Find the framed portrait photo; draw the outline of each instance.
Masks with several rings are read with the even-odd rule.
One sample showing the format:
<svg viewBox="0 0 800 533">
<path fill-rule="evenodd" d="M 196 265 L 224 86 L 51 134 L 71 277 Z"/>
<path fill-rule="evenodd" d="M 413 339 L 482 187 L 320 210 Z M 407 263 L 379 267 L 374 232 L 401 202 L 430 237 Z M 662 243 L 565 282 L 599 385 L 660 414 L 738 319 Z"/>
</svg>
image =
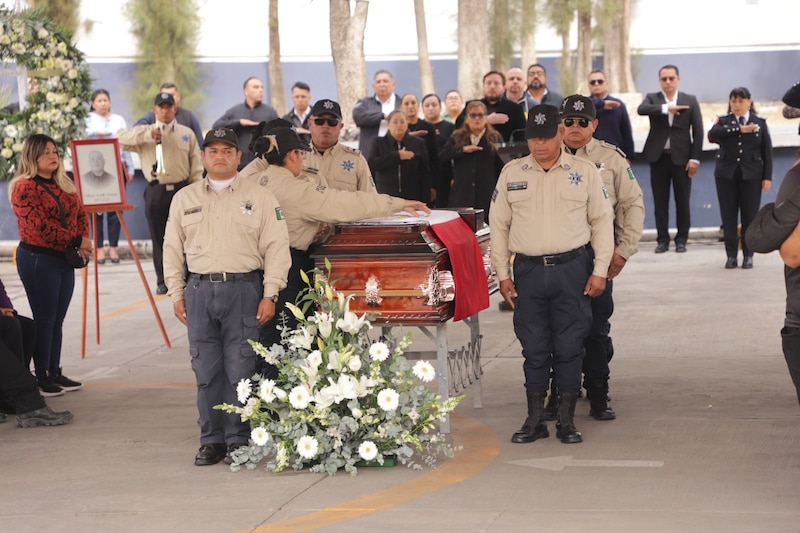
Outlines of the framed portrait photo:
<svg viewBox="0 0 800 533">
<path fill-rule="evenodd" d="M 111 211 L 123 209 L 126 204 L 125 187 L 125 175 L 117 138 L 102 139 L 70 140 L 70 147 L 72 156 L 74 181 L 85 208 L 92 211 Z"/>
</svg>

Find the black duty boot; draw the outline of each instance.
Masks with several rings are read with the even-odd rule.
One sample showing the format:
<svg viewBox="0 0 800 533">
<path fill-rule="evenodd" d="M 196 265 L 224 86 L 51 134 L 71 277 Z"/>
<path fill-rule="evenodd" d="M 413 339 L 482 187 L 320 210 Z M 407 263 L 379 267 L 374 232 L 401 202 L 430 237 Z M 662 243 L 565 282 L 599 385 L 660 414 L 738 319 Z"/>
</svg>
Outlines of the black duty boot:
<svg viewBox="0 0 800 533">
<path fill-rule="evenodd" d="M 527 397 L 528 415 L 522 427 L 512 436 L 511 441 L 515 443 L 525 443 L 532 442 L 538 439 L 550 437 L 544 417 L 544 403 L 545 393 L 528 393 Z"/>
<path fill-rule="evenodd" d="M 555 381 L 551 375 L 550 384 L 550 395 L 544 409 L 545 413 L 545 420 L 550 421 L 556 420 L 559 406 L 559 397 Z"/>
<path fill-rule="evenodd" d="M 560 404 L 558 410 L 558 421 L 556 422 L 557 436 L 563 443 L 578 443 L 582 442 L 582 434 L 575 428 L 574 421 L 574 413 L 578 395 L 577 393 L 562 393 L 560 396 Z"/>
<path fill-rule="evenodd" d="M 615 413 L 608 403 L 608 378 L 585 377 L 585 383 L 590 406 L 590 415 L 597 420 L 614 420 L 616 417 Z"/>
</svg>

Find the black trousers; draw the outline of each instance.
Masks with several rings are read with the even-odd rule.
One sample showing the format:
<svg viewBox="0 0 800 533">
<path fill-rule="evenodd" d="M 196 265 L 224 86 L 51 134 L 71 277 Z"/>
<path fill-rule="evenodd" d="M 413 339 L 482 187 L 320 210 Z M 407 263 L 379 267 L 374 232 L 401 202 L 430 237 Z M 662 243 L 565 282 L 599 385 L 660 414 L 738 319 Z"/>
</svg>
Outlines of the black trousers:
<svg viewBox="0 0 800 533">
<path fill-rule="evenodd" d="M 588 378 L 608 378 L 610 374 L 609 363 L 613 355 L 613 343 L 609 335 L 611 326 L 609 320 L 613 313 L 614 308 L 613 297 L 613 280 L 607 280 L 605 291 L 599 296 L 591 300 L 592 318 L 591 328 L 588 336 L 584 341 L 585 355 L 582 366 L 583 373 Z"/>
<path fill-rule="evenodd" d="M 17 327 L 6 327 L 0 333 L 0 405 L 4 411 L 12 411 L 18 414 L 32 411 L 42 408 L 46 405 L 44 400 L 39 393 L 36 381 L 29 369 L 23 362 L 24 356 L 22 350 L 22 335 L 21 328 Z M 14 321 L 14 317 L 4 317 Z"/>
<path fill-rule="evenodd" d="M 800 402 L 800 328 L 796 328 L 784 327 L 781 331 L 783 352 L 789 371 L 792 380 L 797 392 L 798 402 Z"/>
<path fill-rule="evenodd" d="M 722 223 L 725 247 L 728 257 L 737 257 L 739 240 L 737 229 L 739 219 L 741 215 L 741 236 L 745 235 L 746 230 L 757 214 L 760 206 L 761 196 L 761 180 L 743 180 L 741 168 L 737 167 L 733 179 L 721 178 L 715 179 Z M 752 256 L 753 252 L 748 249 L 745 239 L 741 239 L 744 257 Z"/>
<path fill-rule="evenodd" d="M 175 193 L 189 182 L 185 181 L 180 183 L 167 185 L 157 185 L 149 184 L 144 191 L 145 213 L 147 219 L 153 245 L 153 260 L 158 284 L 164 284 L 163 265 L 163 244 L 170 204 Z"/>
<path fill-rule="evenodd" d="M 690 225 L 690 206 L 691 180 L 684 166 L 675 165 L 672 161 L 669 153 L 663 153 L 657 162 L 650 163 L 651 173 L 651 184 L 654 201 L 654 214 L 657 232 L 657 243 L 662 244 L 670 243 L 669 229 L 669 210 L 670 188 L 674 191 L 676 210 L 676 221 L 677 233 L 674 239 L 676 243 L 687 244 Z"/>
</svg>

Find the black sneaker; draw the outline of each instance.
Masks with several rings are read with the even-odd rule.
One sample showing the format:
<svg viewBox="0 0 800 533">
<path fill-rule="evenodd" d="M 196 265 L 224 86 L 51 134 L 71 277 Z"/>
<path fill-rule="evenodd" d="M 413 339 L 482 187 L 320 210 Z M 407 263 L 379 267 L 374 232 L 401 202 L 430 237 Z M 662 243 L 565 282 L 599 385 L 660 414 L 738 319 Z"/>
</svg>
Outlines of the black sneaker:
<svg viewBox="0 0 800 533">
<path fill-rule="evenodd" d="M 45 378 L 37 378 L 37 385 L 39 389 L 41 396 L 46 397 L 50 397 L 61 396 L 65 394 L 65 392 L 60 386 L 56 385 L 51 377 Z"/>
<path fill-rule="evenodd" d="M 67 392 L 74 391 L 78 390 L 82 388 L 82 383 L 72 380 L 61 374 L 62 375 L 54 376 L 51 378 L 54 384 L 58 386 L 62 389 Z"/>
<path fill-rule="evenodd" d="M 157 286 L 156 294 L 159 295 L 163 295 L 167 294 L 168 290 L 166 285 L 160 282 Z"/>
<path fill-rule="evenodd" d="M 54 426 L 68 424 L 73 418 L 72 413 L 68 410 L 60 412 L 54 411 L 48 406 L 30 412 L 17 415 L 17 423 L 18 427 L 23 428 L 42 426 Z"/>
</svg>

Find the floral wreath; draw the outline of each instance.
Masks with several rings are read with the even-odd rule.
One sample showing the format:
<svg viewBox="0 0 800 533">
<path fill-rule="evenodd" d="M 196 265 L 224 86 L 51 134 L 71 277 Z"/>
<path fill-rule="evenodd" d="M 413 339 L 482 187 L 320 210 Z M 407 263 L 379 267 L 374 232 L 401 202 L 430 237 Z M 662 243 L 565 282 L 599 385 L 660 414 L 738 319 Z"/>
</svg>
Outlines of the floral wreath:
<svg viewBox="0 0 800 533">
<path fill-rule="evenodd" d="M 27 10 L 16 12 L 6 8 L 0 8 L 0 59 L 5 69 L 12 63 L 19 69 L 26 68 L 28 77 L 36 81 L 39 90 L 26 96 L 27 108 L 16 112 L 0 112 L 0 179 L 9 179 L 16 166 L 24 141 L 30 134 L 43 133 L 55 139 L 61 154 L 67 153 L 70 139 L 84 137 L 85 121 L 88 112 L 84 104 L 91 96 L 91 80 L 84 54 L 71 43 L 69 33 L 58 30 L 42 10 Z"/>
</svg>

